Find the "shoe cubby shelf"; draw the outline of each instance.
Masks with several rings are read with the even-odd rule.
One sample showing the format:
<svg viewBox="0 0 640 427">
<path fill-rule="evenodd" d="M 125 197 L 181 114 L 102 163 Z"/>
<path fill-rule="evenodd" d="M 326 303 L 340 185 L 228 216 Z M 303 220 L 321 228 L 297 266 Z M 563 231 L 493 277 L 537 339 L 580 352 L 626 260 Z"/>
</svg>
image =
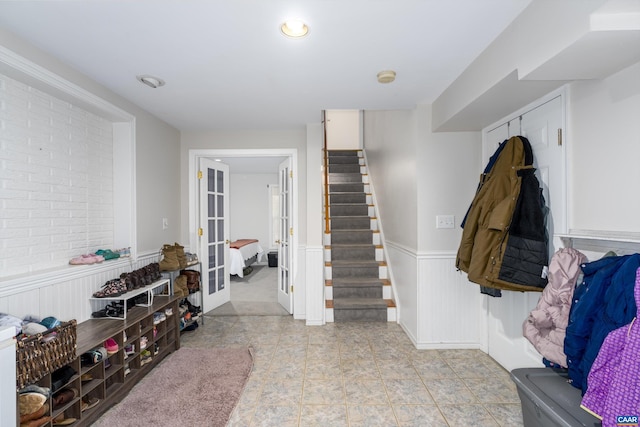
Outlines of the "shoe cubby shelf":
<svg viewBox="0 0 640 427">
<path fill-rule="evenodd" d="M 54 396 L 61 390 L 72 389 L 78 391 L 75 396 L 62 404 L 54 405 L 54 398 L 49 399 L 45 405 L 50 405 L 48 413 L 55 417 L 59 416 L 65 419 L 74 418 L 73 426 L 90 426 L 109 408 L 123 399 L 134 385 L 167 356 L 180 348 L 180 340 L 178 308 L 179 298 L 171 295 L 156 295 L 149 306 L 136 306 L 130 309 L 126 318 L 119 322 L 104 322 L 102 318 L 90 319 L 77 325 L 77 339 L 76 358 L 67 365 L 75 371 L 74 375 L 58 388 Z M 102 346 L 109 339 L 113 339 L 118 345 L 118 350 L 106 358 L 93 365 L 83 365 L 80 358 L 82 354 Z M 53 384 L 52 373 L 39 380 L 37 385 L 51 388 Z M 140 348 L 141 340 L 145 335 L 147 339 L 145 351 Z M 52 420 L 39 425 L 46 427 L 52 427 L 57 424 Z M 151 285 L 154 289 L 167 283 L 167 279 Z M 156 312 L 165 313 L 164 319 L 153 318 Z M 131 345 L 130 352 L 124 348 Z M 120 298 L 129 298 L 124 295 Z"/>
<path fill-rule="evenodd" d="M 103 317 L 99 319 L 113 319 L 126 320 L 128 310 L 126 309 L 127 301 L 137 297 L 146 293 L 146 298 L 144 303 L 136 303 L 136 306 L 149 307 L 153 305 L 154 297 L 161 295 L 171 295 L 171 279 L 161 279 L 157 281 L 141 288 L 135 289 L 117 296 L 97 298 L 95 296 L 89 299 L 96 304 L 100 302 L 122 301 L 124 308 L 122 317 Z"/>
</svg>

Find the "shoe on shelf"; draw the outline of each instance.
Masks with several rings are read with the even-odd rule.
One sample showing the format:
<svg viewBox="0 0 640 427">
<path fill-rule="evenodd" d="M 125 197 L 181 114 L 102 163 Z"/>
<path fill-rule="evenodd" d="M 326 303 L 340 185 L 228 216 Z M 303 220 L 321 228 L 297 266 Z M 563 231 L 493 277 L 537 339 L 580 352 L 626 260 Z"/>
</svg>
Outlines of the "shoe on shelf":
<svg viewBox="0 0 640 427">
<path fill-rule="evenodd" d="M 125 356 L 129 356 L 134 354 L 135 352 L 135 346 L 132 344 L 128 344 L 130 345 L 125 346 Z"/>
<path fill-rule="evenodd" d="M 53 408 L 55 409 L 59 407 L 63 406 L 69 403 L 78 396 L 78 390 L 74 388 L 65 388 L 53 396 Z"/>
<path fill-rule="evenodd" d="M 100 401 L 97 397 L 86 396 L 82 398 L 81 409 L 83 412 L 96 406 Z"/>
<path fill-rule="evenodd" d="M 148 338 L 146 336 L 142 336 L 140 339 L 140 348 L 141 350 L 145 349 L 148 343 Z"/>
<path fill-rule="evenodd" d="M 116 259 L 120 257 L 120 255 L 116 253 L 111 250 L 107 249 L 105 250 L 101 249 L 97 251 L 96 250 L 95 255 L 100 256 L 102 256 L 104 260 L 107 260 Z"/>
<path fill-rule="evenodd" d="M 141 352 L 141 366 L 142 366 L 152 361 L 152 356 L 150 351 L 149 350 L 145 350 Z"/>
<path fill-rule="evenodd" d="M 65 418 L 65 414 L 61 413 L 53 419 L 53 423 L 51 423 L 55 426 L 63 426 L 70 425 L 76 422 L 76 418 Z"/>
<path fill-rule="evenodd" d="M 104 346 L 106 349 L 109 356 L 117 353 L 119 349 L 119 347 L 117 343 L 113 338 L 109 338 L 109 339 L 105 341 Z"/>
<path fill-rule="evenodd" d="M 99 262 L 97 258 L 91 255 L 83 255 L 76 257 L 72 258 L 69 262 L 70 265 L 90 265 Z"/>
<path fill-rule="evenodd" d="M 156 325 L 166 320 L 166 315 L 162 312 L 155 312 L 153 316 L 154 320 L 153 322 L 155 326 Z"/>
</svg>

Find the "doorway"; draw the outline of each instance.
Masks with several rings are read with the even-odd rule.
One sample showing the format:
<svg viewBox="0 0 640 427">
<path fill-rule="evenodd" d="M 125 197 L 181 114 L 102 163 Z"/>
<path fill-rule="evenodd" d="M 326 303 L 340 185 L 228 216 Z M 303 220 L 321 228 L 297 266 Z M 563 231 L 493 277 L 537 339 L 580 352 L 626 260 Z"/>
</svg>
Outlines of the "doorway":
<svg viewBox="0 0 640 427">
<path fill-rule="evenodd" d="M 269 206 L 269 199 L 274 186 L 280 188 L 283 162 L 290 170 L 296 159 L 296 149 L 277 150 L 190 150 L 190 169 L 204 160 L 228 169 L 227 182 L 225 225 L 228 229 L 224 236 L 226 259 L 218 255 L 219 260 L 225 259 L 225 285 L 221 288 L 226 291 L 215 298 L 204 298 L 203 311 L 209 315 L 219 316 L 230 315 L 288 315 L 293 313 L 292 298 L 288 295 L 282 300 L 280 279 L 283 265 L 287 267 L 287 277 L 296 268 L 297 262 L 294 256 L 297 239 L 287 239 L 287 244 L 292 250 L 285 254 L 277 244 L 285 239 L 272 239 L 273 220 Z M 239 272 L 228 259 L 230 243 L 240 239 L 257 239 L 260 247 L 257 259 L 246 262 L 246 267 Z M 200 186 L 197 180 L 190 180 L 190 223 L 195 224 L 195 228 L 205 228 L 209 219 L 202 216 L 202 207 L 211 203 L 196 189 Z M 211 265 L 206 265 L 216 261 L 205 257 L 207 241 L 213 234 L 206 230 L 191 238 L 191 247 L 196 248 L 203 262 L 203 272 L 210 270 Z M 293 230 L 297 221 L 297 187 L 293 173 L 285 185 L 289 187 L 289 228 Z M 269 267 L 268 254 L 277 253 L 277 268 Z M 190 177 L 198 174 L 195 169 Z M 202 277 L 203 284 L 208 278 Z"/>
</svg>

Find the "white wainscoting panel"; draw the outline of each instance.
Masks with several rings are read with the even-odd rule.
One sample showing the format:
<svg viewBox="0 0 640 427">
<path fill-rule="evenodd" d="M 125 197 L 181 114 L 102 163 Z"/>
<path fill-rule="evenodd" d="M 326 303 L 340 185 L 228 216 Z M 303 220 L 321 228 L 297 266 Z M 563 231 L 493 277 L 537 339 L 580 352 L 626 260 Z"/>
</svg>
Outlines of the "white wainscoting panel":
<svg viewBox="0 0 640 427">
<path fill-rule="evenodd" d="M 307 281 L 306 272 L 307 271 L 306 264 L 306 249 L 304 245 L 298 245 L 297 253 L 296 272 L 296 277 L 293 283 L 294 288 L 293 295 L 293 315 L 294 319 L 305 319 L 306 315 L 306 309 L 307 303 L 306 298 L 307 290 L 306 279 Z"/>
<path fill-rule="evenodd" d="M 325 325 L 325 320 L 324 280 L 323 270 L 324 272 L 323 250 L 323 246 L 307 246 L 305 258 L 306 280 L 305 288 L 306 296 L 306 325 Z"/>
<path fill-rule="evenodd" d="M 53 316 L 63 321 L 74 319 L 79 323 L 91 318 L 91 313 L 100 307 L 93 307 L 89 299 L 107 281 L 118 277 L 123 273 L 132 271 L 158 261 L 159 255 L 157 251 L 137 257 L 136 261 L 129 259 L 124 259 L 113 261 L 106 261 L 98 265 L 86 266 L 74 266 L 61 272 L 51 274 L 48 281 L 46 275 L 26 276 L 18 281 L 14 280 L 0 285 L 0 312 L 7 313 L 20 318 L 30 315 L 42 318 L 49 316 Z"/>
<path fill-rule="evenodd" d="M 396 294 L 395 299 L 397 310 L 398 321 L 401 326 L 415 345 L 418 341 L 418 320 L 420 305 L 418 296 L 419 294 L 417 274 L 417 258 L 415 252 L 401 245 L 387 240 L 385 243 L 385 247 L 388 258 L 388 263 L 393 273 L 393 288 Z"/>
<path fill-rule="evenodd" d="M 458 271 L 455 266 L 456 252 L 421 254 L 418 258 L 418 333 L 416 346 L 420 349 L 445 348 L 481 348 L 486 332 L 486 315 L 483 305 L 483 298 L 477 285 L 468 282 L 466 274 Z"/>
</svg>

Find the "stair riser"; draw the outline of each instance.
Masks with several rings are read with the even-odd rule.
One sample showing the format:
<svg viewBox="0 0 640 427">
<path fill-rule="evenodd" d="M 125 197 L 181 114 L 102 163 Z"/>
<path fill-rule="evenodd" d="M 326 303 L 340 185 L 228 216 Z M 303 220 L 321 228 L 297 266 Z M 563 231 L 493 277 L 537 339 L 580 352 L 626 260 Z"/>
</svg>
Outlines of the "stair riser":
<svg viewBox="0 0 640 427">
<path fill-rule="evenodd" d="M 361 205 L 334 205 L 330 206 L 330 214 L 333 218 L 333 216 L 368 216 L 369 212 L 369 207 L 364 204 Z"/>
<path fill-rule="evenodd" d="M 379 277 L 379 266 L 363 267 L 341 266 L 337 266 L 333 265 L 331 269 L 332 269 L 332 279 L 349 278 L 375 278 Z"/>
<path fill-rule="evenodd" d="M 383 298 L 382 286 L 377 287 L 334 287 L 333 292 L 333 299 L 346 298 Z"/>
<path fill-rule="evenodd" d="M 367 198 L 363 191 L 359 193 L 335 194 L 330 195 L 330 204 L 341 203 L 351 203 L 355 204 L 358 203 L 367 204 Z"/>
<path fill-rule="evenodd" d="M 360 218 L 332 218 L 330 221 L 330 225 L 332 230 L 347 230 L 345 229 L 354 230 L 371 230 L 371 222 L 370 218 L 366 217 Z"/>
<path fill-rule="evenodd" d="M 362 174 L 366 172 L 364 167 L 358 164 L 329 164 L 328 167 L 329 174 L 340 173 L 358 174 Z"/>
<path fill-rule="evenodd" d="M 349 157 L 359 157 L 359 151 L 355 150 L 328 150 L 328 156 L 331 157 L 340 157 L 344 156 Z"/>
<path fill-rule="evenodd" d="M 355 248 L 347 247 L 343 248 L 337 247 L 333 247 L 331 254 L 332 260 L 347 260 L 352 261 L 359 260 L 376 261 L 376 253 L 375 248 L 372 244 L 369 248 Z"/>
<path fill-rule="evenodd" d="M 328 159 L 328 164 L 330 165 L 343 164 L 356 164 L 360 165 L 363 163 L 362 158 L 355 156 L 329 156 Z"/>
<path fill-rule="evenodd" d="M 362 174 L 358 173 L 346 173 L 342 174 L 330 173 L 329 176 L 329 184 L 342 183 L 360 183 L 364 182 Z"/>
<path fill-rule="evenodd" d="M 340 183 L 336 184 L 329 184 L 329 193 L 354 192 L 365 192 L 367 191 L 366 187 L 364 183 Z"/>
<path fill-rule="evenodd" d="M 387 309 L 361 309 L 363 310 L 356 309 L 334 309 L 334 322 L 361 321 L 374 321 L 387 322 Z"/>
<path fill-rule="evenodd" d="M 331 235 L 331 244 L 373 244 L 373 234 L 370 230 L 358 231 L 350 231 L 334 230 Z"/>
</svg>

